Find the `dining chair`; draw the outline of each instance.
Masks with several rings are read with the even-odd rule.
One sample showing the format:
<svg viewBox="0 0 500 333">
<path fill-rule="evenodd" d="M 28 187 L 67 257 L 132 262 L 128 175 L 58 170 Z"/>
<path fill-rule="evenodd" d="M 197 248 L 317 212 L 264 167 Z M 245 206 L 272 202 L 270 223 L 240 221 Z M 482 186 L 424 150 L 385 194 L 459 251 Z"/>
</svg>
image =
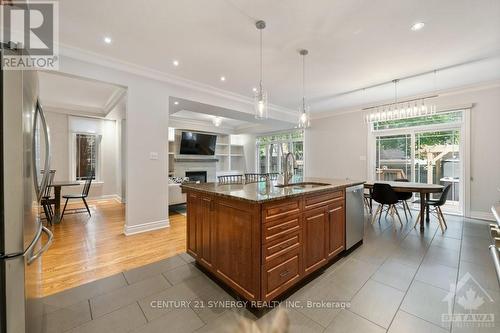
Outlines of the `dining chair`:
<svg viewBox="0 0 500 333">
<path fill-rule="evenodd" d="M 218 176 L 218 180 L 219 184 L 243 184 L 243 175 L 239 174 L 241 175 L 230 175 Z"/>
<path fill-rule="evenodd" d="M 61 220 L 62 220 L 69 200 L 80 199 L 82 200 L 84 204 L 89 215 L 91 217 L 91 213 L 88 205 L 86 199 L 88 196 L 92 181 L 93 177 L 92 175 L 85 177 L 85 181 L 83 189 L 81 194 L 71 194 L 61 196 L 65 199 L 66 199 L 64 207 L 61 216 Z"/>
<path fill-rule="evenodd" d="M 251 173 L 247 173 L 243 176 L 245 176 L 245 183 L 254 183 L 266 181 L 267 177 L 268 177 L 267 174 Z"/>
<path fill-rule="evenodd" d="M 373 187 L 372 194 L 372 199 L 379 204 L 379 205 L 374 215 L 372 220 L 372 224 L 373 224 L 378 214 L 378 222 L 380 223 L 381 216 L 384 211 L 384 206 L 387 206 L 385 211 L 390 213 L 392 218 L 394 219 L 394 213 L 398 218 L 402 228 L 403 225 L 401 219 L 395 205 L 399 202 L 397 194 L 394 190 L 391 185 L 382 183 L 375 183 Z"/>
<path fill-rule="evenodd" d="M 429 213 L 437 217 L 442 233 L 444 233 L 447 226 L 444 216 L 442 212 L 441 207 L 446 203 L 448 194 L 452 186 L 451 184 L 448 184 L 443 190 L 439 199 L 433 199 L 426 201 L 426 209 L 429 209 Z M 414 228 L 415 228 L 420 220 L 420 214 L 419 212 Z M 416 201 L 421 203 L 420 199 Z"/>
<path fill-rule="evenodd" d="M 367 191 L 369 192 L 363 192 L 364 204 L 365 210 L 366 208 L 367 213 L 371 215 L 372 213 L 372 207 L 370 203 L 371 195 L 371 190 Z"/>
<path fill-rule="evenodd" d="M 409 200 L 413 197 L 413 193 L 411 192 L 396 192 L 397 195 L 399 199 L 399 203 L 402 205 L 405 215 L 406 220 L 408 220 L 407 210 L 411 218 L 412 214 L 409 206 L 407 202 L 407 200 Z M 396 182 L 409 182 L 409 180 L 405 178 L 398 178 L 393 180 Z"/>
<path fill-rule="evenodd" d="M 55 176 L 56 170 L 50 170 L 49 173 L 48 179 L 47 186 L 43 194 L 40 202 L 47 220 L 50 225 L 52 225 L 52 221 L 54 214 L 52 207 L 52 203 L 54 202 L 55 198 L 51 198 L 52 186 L 51 186 L 53 182 Z"/>
<path fill-rule="evenodd" d="M 277 180 L 279 175 L 281 174 L 279 173 L 267 173 L 267 175 L 269 178 L 269 180 Z"/>
</svg>

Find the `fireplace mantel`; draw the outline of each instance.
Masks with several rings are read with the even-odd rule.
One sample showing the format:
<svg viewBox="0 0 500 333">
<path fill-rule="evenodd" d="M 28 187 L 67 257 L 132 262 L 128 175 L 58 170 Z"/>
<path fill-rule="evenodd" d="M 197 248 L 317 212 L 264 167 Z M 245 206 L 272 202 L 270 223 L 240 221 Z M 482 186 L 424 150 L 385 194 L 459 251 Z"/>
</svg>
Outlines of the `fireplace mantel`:
<svg viewBox="0 0 500 333">
<path fill-rule="evenodd" d="M 213 162 L 215 163 L 219 161 L 218 159 L 211 159 L 207 158 L 203 159 L 199 159 L 183 158 L 175 158 L 174 161 L 177 162 L 194 162 L 192 163 L 201 162 Z"/>
</svg>

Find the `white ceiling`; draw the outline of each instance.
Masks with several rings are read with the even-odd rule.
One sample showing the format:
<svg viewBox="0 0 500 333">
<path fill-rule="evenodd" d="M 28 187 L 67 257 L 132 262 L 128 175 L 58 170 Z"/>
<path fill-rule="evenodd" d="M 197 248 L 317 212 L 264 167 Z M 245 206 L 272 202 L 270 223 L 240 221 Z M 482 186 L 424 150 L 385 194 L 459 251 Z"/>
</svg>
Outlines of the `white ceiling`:
<svg viewBox="0 0 500 333">
<path fill-rule="evenodd" d="M 49 110 L 60 112 L 104 117 L 114 109 L 123 105 L 125 88 L 102 82 L 71 76 L 63 75 L 53 72 L 39 72 L 40 97 L 43 105 Z"/>
<path fill-rule="evenodd" d="M 230 134 L 251 133 L 262 133 L 276 130 L 292 128 L 295 125 L 285 121 L 274 119 L 259 120 L 255 118 L 253 114 L 250 114 L 194 101 L 175 97 L 169 97 L 169 104 L 170 121 L 174 121 L 179 126 L 188 126 L 184 129 L 190 129 L 189 125 L 202 125 L 210 128 L 214 131 L 219 130 Z M 212 124 L 215 117 L 221 118 L 222 122 L 218 129 Z"/>
<path fill-rule="evenodd" d="M 313 1 L 295 0 L 174 0 L 125 1 L 121 0 L 60 0 L 60 43 L 214 86 L 247 96 L 252 96 L 252 89 L 258 82 L 258 33 L 253 23 L 258 19 L 263 19 L 268 23 L 264 33 L 264 84 L 269 92 L 271 103 L 296 110 L 299 101 L 300 59 L 297 51 L 302 48 L 310 49 L 307 58 L 307 92 L 312 101 L 312 111 L 328 111 L 340 108 L 337 94 L 401 77 L 473 60 L 500 54 L 500 1 L 496 0 L 317 0 Z M 500 62 L 496 61 L 483 66 L 468 75 L 459 74 L 445 82 L 441 81 L 443 87 L 462 86 L 477 82 L 500 78 Z M 428 80 L 409 87 L 402 95 L 422 92 L 430 89 Z M 409 29 L 415 21 L 423 21 L 426 25 L 422 31 L 414 32 Z M 371 100 L 387 99 L 391 94 L 375 93 Z M 110 46 L 102 42 L 105 34 L 114 38 Z M 359 103 L 358 96 L 342 106 Z M 180 60 L 180 67 L 172 66 L 172 59 Z M 224 82 L 218 80 L 222 74 L 228 79 Z"/>
</svg>

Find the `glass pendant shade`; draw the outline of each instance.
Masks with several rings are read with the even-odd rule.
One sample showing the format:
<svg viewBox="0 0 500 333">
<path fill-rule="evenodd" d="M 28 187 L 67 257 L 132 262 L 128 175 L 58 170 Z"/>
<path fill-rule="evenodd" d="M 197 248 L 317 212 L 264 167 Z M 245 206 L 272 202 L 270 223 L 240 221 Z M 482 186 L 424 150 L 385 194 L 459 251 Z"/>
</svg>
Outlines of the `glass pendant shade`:
<svg viewBox="0 0 500 333">
<path fill-rule="evenodd" d="M 311 124 L 310 121 L 310 117 L 309 108 L 310 107 L 305 104 L 305 100 L 303 100 L 302 105 L 300 109 L 300 113 L 298 125 L 298 128 L 305 129 L 305 128 L 309 128 Z"/>
<path fill-rule="evenodd" d="M 260 87 L 255 93 L 254 98 L 255 118 L 258 119 L 267 119 L 268 117 L 268 95 L 266 91 L 264 90 L 262 86 L 260 86 Z"/>
</svg>

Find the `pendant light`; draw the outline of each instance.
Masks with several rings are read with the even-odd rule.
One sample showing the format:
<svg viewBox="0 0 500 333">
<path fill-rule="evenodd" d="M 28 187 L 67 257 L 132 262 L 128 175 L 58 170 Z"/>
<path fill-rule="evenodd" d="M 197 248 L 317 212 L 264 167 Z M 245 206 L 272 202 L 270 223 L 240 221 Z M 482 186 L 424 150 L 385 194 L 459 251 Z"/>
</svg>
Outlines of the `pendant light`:
<svg viewBox="0 0 500 333">
<path fill-rule="evenodd" d="M 256 21 L 256 27 L 259 31 L 260 35 L 260 79 L 259 84 L 255 92 L 254 97 L 255 119 L 268 119 L 268 96 L 266 92 L 263 87 L 263 57 L 262 34 L 262 30 L 266 27 L 266 23 L 262 20 Z"/>
<path fill-rule="evenodd" d="M 309 107 L 306 103 L 305 96 L 305 56 L 308 55 L 308 50 L 304 49 L 303 49 L 299 51 L 299 53 L 302 57 L 302 98 L 299 110 L 299 114 L 300 112 L 298 127 L 301 128 L 309 128 L 310 126 L 310 120 Z"/>
</svg>

